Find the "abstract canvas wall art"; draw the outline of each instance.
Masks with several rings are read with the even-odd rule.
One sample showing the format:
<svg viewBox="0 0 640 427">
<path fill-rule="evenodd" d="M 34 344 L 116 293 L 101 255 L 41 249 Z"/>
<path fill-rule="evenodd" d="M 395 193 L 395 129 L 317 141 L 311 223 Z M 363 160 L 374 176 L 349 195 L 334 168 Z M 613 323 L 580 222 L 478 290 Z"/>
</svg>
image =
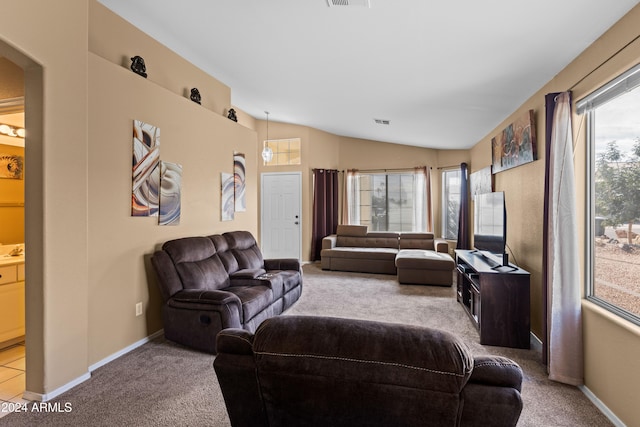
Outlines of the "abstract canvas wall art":
<svg viewBox="0 0 640 427">
<path fill-rule="evenodd" d="M 524 164 L 531 162 L 537 159 L 536 135 L 535 127 L 534 110 L 529 110 L 504 129 L 501 133 L 492 139 L 492 144 L 493 174 Z"/>
<path fill-rule="evenodd" d="M 132 201 L 131 216 L 158 216 L 160 183 L 160 129 L 150 124 L 142 122 L 138 120 L 134 120 L 133 125 L 133 150 L 132 173 Z"/>
<path fill-rule="evenodd" d="M 181 194 L 182 166 L 178 164 L 161 161 L 160 165 L 161 175 L 161 185 L 159 205 L 159 225 L 179 225 L 181 212 Z"/>
<path fill-rule="evenodd" d="M 23 170 L 24 166 L 23 157 L 21 156 L 10 154 L 0 154 L 0 178 L 17 179 L 23 179 Z"/>
<path fill-rule="evenodd" d="M 245 155 L 241 153 L 234 153 L 234 181 L 235 203 L 235 211 L 241 212 L 242 211 L 246 211 L 246 203 L 245 188 L 246 184 L 245 169 Z"/>
<path fill-rule="evenodd" d="M 227 221 L 234 219 L 235 206 L 234 195 L 234 174 L 227 173 L 221 172 L 221 221 Z"/>
</svg>

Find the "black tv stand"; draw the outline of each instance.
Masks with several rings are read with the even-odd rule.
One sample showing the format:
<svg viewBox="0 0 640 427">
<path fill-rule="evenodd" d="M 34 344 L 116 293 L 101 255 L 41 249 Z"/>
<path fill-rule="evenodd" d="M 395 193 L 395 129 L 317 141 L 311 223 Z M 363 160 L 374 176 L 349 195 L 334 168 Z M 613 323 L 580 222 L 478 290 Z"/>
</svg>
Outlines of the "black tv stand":
<svg viewBox="0 0 640 427">
<path fill-rule="evenodd" d="M 505 266 L 500 264 L 478 250 L 455 250 L 457 269 L 457 299 L 462 305 L 479 332 L 480 344 L 520 348 L 530 348 L 530 274 L 512 264 Z"/>
</svg>

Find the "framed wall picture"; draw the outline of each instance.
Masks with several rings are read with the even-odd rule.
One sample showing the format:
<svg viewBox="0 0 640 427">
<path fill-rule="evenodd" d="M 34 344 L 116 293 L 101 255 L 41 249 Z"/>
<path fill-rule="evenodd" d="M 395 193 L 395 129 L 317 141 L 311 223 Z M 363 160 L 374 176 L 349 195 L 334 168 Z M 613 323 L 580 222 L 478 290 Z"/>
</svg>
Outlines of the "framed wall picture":
<svg viewBox="0 0 640 427">
<path fill-rule="evenodd" d="M 235 206 L 234 193 L 234 175 L 229 173 L 221 172 L 221 221 L 229 221 L 234 219 Z"/>
<path fill-rule="evenodd" d="M 159 225 L 179 225 L 181 213 L 181 193 L 182 171 L 182 166 L 178 164 L 163 161 L 160 163 L 161 171 L 161 181 L 159 207 Z"/>
<path fill-rule="evenodd" d="M 10 154 L 0 154 L 0 178 L 11 179 L 23 179 L 24 160 L 22 156 Z"/>
<path fill-rule="evenodd" d="M 159 208 L 160 176 L 160 129 L 153 125 L 134 119 L 133 126 L 133 147 L 132 190 L 131 201 L 132 205 L 131 212 L 131 216 L 157 216 Z"/>
<path fill-rule="evenodd" d="M 242 153 L 234 153 L 234 185 L 235 207 L 235 212 L 241 212 L 246 211 L 246 197 L 245 193 L 246 181 L 245 170 L 246 172 L 245 161 L 245 155 Z"/>
<path fill-rule="evenodd" d="M 535 127 L 534 110 L 529 110 L 518 118 L 511 124 L 506 127 L 501 133 L 492 138 L 492 170 L 493 174 L 537 160 L 536 134 Z"/>
</svg>

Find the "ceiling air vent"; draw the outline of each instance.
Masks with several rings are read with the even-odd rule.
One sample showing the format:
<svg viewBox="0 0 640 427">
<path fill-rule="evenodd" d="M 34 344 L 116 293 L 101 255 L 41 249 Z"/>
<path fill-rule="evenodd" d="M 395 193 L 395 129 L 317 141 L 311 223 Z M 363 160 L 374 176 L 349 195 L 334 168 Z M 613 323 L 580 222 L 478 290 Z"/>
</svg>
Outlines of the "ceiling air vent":
<svg viewBox="0 0 640 427">
<path fill-rule="evenodd" d="M 375 123 L 377 124 L 386 125 L 390 125 L 390 120 L 378 119 L 374 119 Z"/>
<path fill-rule="evenodd" d="M 354 6 L 365 7 L 370 8 L 370 0 L 327 0 L 328 5 L 329 7 L 340 6 Z"/>
</svg>

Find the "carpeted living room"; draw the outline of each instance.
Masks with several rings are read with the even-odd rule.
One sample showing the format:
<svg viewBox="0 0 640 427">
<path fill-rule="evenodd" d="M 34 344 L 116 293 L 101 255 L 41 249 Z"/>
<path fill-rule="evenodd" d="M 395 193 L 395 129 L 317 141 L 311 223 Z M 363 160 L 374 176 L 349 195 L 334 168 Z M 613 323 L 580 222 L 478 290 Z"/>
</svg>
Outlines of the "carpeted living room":
<svg viewBox="0 0 640 427">
<path fill-rule="evenodd" d="M 505 356 L 517 362 L 522 367 L 524 374 L 522 389 L 523 408 L 518 425 L 523 427 L 554 426 L 607 426 L 612 424 L 577 388 L 549 380 L 538 350 L 513 349 L 480 345 L 477 331 L 455 297 L 455 287 L 400 285 L 395 276 L 375 274 L 323 271 L 316 263 L 304 265 L 304 290 L 300 300 L 283 315 L 325 316 L 353 318 L 420 326 L 448 331 L 463 339 L 474 355 L 487 354 Z M 213 367 L 214 356 L 178 345 L 159 337 L 93 372 L 92 378 L 48 403 L 64 408 L 67 404 L 74 410 L 58 413 L 29 411 L 12 414 L 0 419 L 0 426 L 134 425 L 139 426 L 177 425 L 192 426 L 231 426 Z"/>
<path fill-rule="evenodd" d="M 426 2 L 418 0 L 205 1 L 111 0 L 6 1 L 0 42 L 0 425 L 149 425 L 240 426 L 264 407 L 277 412 L 273 425 L 356 426 L 349 416 L 388 425 L 539 426 L 640 426 L 640 406 L 636 405 L 640 368 L 640 220 L 636 218 L 636 177 L 640 176 L 640 67 L 639 0 L 495 1 Z M 386 380 L 346 384 L 362 374 Z M 318 412 L 341 421 L 318 423 Z M 310 378 L 307 368 L 331 373 Z M 515 422 L 501 422 L 503 414 L 518 415 Z"/>
</svg>

